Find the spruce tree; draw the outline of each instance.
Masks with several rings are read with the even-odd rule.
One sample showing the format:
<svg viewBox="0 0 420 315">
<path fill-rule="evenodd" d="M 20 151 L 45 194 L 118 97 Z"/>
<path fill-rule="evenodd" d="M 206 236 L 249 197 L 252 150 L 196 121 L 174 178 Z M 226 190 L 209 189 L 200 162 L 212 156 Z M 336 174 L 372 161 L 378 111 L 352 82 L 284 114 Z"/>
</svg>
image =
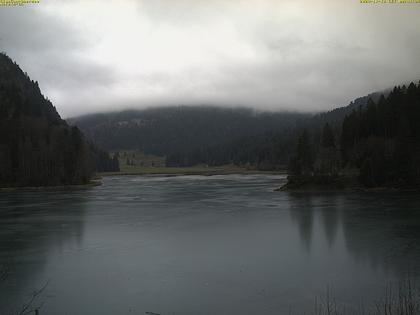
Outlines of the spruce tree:
<svg viewBox="0 0 420 315">
<path fill-rule="evenodd" d="M 324 126 L 322 136 L 322 146 L 325 148 L 335 148 L 335 138 L 334 133 L 329 123 L 326 123 Z"/>
</svg>

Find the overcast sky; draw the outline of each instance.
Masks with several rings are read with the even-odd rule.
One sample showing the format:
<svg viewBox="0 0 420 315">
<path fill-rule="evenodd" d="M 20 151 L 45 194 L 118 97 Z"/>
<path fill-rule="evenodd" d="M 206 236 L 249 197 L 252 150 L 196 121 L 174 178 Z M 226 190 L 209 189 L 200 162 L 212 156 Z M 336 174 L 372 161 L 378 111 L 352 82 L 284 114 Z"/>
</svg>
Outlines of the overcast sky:
<svg viewBox="0 0 420 315">
<path fill-rule="evenodd" d="M 39 4 L 16 7 L 0 7 L 0 50 L 4 51 L 13 59 L 35 80 L 39 81 L 43 93 L 50 99 L 64 117 L 99 111 L 162 105 L 205 104 L 236 106 L 250 106 L 260 109 L 318 111 L 348 104 L 353 99 L 373 91 L 420 78 L 420 4 L 360 4 L 358 0 L 286 0 L 96 0 L 42 0 Z"/>
</svg>

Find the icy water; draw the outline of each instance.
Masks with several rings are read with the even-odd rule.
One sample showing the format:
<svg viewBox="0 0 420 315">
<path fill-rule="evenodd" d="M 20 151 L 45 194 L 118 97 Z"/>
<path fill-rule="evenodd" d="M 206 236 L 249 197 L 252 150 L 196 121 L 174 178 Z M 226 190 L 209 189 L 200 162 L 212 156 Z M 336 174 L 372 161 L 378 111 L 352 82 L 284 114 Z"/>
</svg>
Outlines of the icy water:
<svg viewBox="0 0 420 315">
<path fill-rule="evenodd" d="M 132 176 L 105 178 L 102 186 L 75 191 L 24 191 L 0 194 L 0 264 L 8 269 L 8 275 L 0 283 L 0 314 L 10 314 L 31 298 L 32 291 L 48 285 L 34 304 L 43 304 L 39 315 L 143 314 L 150 312 L 161 314 L 266 314 L 302 314 L 313 309 L 315 298 L 324 296 L 327 286 L 340 304 L 350 309 L 362 302 L 367 304 L 383 295 L 387 285 L 408 277 L 416 278 L 420 271 L 420 199 L 417 193 L 293 193 L 272 191 L 286 180 L 281 176 L 253 175 L 230 176 L 138 177 Z"/>
</svg>

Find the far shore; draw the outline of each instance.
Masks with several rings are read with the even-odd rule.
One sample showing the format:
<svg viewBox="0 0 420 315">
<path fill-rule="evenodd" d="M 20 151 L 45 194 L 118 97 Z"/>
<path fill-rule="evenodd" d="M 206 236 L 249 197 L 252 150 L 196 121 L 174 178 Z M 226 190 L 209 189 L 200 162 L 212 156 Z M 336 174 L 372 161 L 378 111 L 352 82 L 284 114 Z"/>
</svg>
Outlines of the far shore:
<svg viewBox="0 0 420 315">
<path fill-rule="evenodd" d="M 88 188 L 102 185 L 100 178 L 95 178 L 88 182 L 89 183 L 81 184 L 67 185 L 45 186 L 26 186 L 4 187 L 0 187 L 0 192 L 9 192 L 25 190 L 31 190 L 38 191 L 51 190 L 80 189 L 84 189 Z"/>
<path fill-rule="evenodd" d="M 279 170 L 267 171 L 243 168 L 235 166 L 208 167 L 202 166 L 195 166 L 191 167 L 124 167 L 121 171 L 117 172 L 108 172 L 98 173 L 99 176 L 105 177 L 110 176 L 147 175 L 177 176 L 200 175 L 204 176 L 223 175 L 248 174 L 248 175 L 257 174 L 285 175 L 287 174 L 286 170 Z"/>
<path fill-rule="evenodd" d="M 253 170 L 237 167 L 203 167 L 199 166 L 197 167 L 141 167 L 125 168 L 118 172 L 99 172 L 92 180 L 85 184 L 69 185 L 43 186 L 26 186 L 4 187 L 0 187 L 0 192 L 9 192 L 25 190 L 34 190 L 36 191 L 72 189 L 86 189 L 88 188 L 102 185 L 101 177 L 120 176 L 164 176 L 168 177 L 177 176 L 182 176 L 199 175 L 203 176 L 226 175 L 253 175 L 257 174 L 278 175 L 285 175 L 287 174 L 286 170 L 269 171 Z"/>
<path fill-rule="evenodd" d="M 327 175 L 307 176 L 295 176 L 288 176 L 286 183 L 274 190 L 277 191 L 300 192 L 304 193 L 315 192 L 332 192 L 336 191 L 341 192 L 345 191 L 354 192 L 369 192 L 373 193 L 392 192 L 416 192 L 420 191 L 420 187 L 416 186 L 406 186 L 390 185 L 368 187 L 361 185 L 357 176 L 341 175 L 332 177 Z"/>
</svg>

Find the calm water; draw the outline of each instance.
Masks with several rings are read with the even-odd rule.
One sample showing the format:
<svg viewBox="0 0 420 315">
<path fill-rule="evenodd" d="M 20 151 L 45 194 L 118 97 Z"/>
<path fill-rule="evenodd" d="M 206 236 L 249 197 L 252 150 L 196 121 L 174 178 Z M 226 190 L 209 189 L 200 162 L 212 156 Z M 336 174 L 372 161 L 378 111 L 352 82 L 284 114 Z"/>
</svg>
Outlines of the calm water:
<svg viewBox="0 0 420 315">
<path fill-rule="evenodd" d="M 296 313 L 311 310 L 316 296 L 323 296 L 328 285 L 340 304 L 347 306 L 376 299 L 383 294 L 387 284 L 409 276 L 417 277 L 420 271 L 420 197 L 414 193 L 289 193 L 272 191 L 286 180 L 281 176 L 237 176 L 138 177 L 123 177 L 105 178 L 102 186 L 85 190 L 65 191 L 0 193 L 0 264 L 9 267 L 9 276 L 0 285 L 0 314 L 7 313 L 28 300 L 33 290 L 49 284 L 38 301 L 44 304 L 40 315 L 77 314 L 143 314 L 153 312 L 163 314 L 287 314 L 290 308 Z"/>
</svg>

